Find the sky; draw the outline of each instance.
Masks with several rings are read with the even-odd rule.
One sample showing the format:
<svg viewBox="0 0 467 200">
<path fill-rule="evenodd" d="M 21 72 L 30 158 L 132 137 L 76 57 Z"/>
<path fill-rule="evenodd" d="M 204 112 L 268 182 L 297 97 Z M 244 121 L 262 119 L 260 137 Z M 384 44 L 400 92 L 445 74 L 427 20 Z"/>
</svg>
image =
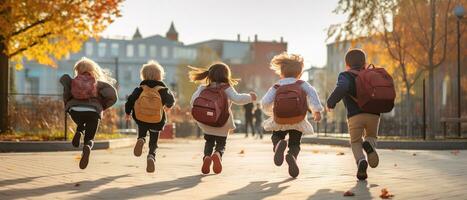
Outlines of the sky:
<svg viewBox="0 0 467 200">
<path fill-rule="evenodd" d="M 211 39 L 219 39 L 236 40 L 237 34 L 241 34 L 241 40 L 246 41 L 249 36 L 252 41 L 257 33 L 259 41 L 279 41 L 281 36 L 288 42 L 288 52 L 304 55 L 306 67 L 312 66 L 323 67 L 326 63 L 326 44 L 331 41 L 326 41 L 326 30 L 330 24 L 339 23 L 345 21 L 345 16 L 337 15 L 332 12 L 337 5 L 337 0 L 126 0 L 122 5 L 121 9 L 122 17 L 116 19 L 103 33 L 103 37 L 111 37 L 122 36 L 131 37 L 138 26 L 143 37 L 159 34 L 164 36 L 173 20 L 176 29 L 179 33 L 179 40 L 186 44 L 190 44 Z"/>
</svg>

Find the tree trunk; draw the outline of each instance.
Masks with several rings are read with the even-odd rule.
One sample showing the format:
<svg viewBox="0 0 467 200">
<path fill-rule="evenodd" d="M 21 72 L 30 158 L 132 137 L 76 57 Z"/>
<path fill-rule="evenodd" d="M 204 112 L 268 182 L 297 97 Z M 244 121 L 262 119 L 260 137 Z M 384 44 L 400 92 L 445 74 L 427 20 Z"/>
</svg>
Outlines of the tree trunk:
<svg viewBox="0 0 467 200">
<path fill-rule="evenodd" d="M 6 48 L 5 46 L 3 37 L 0 36 L 0 133 L 5 133 L 8 129 L 8 103 L 9 75 L 9 66 L 8 57 L 6 54 Z"/>
<path fill-rule="evenodd" d="M 435 112 L 434 114 L 435 108 L 435 104 L 434 100 L 435 96 L 434 91 L 435 93 L 434 86 L 434 70 L 432 66 L 429 70 L 429 77 L 428 90 L 429 92 L 427 98 L 427 111 L 428 119 L 427 124 L 428 130 L 427 135 L 427 139 L 434 139 L 435 137 L 436 132 L 435 117 Z"/>
</svg>

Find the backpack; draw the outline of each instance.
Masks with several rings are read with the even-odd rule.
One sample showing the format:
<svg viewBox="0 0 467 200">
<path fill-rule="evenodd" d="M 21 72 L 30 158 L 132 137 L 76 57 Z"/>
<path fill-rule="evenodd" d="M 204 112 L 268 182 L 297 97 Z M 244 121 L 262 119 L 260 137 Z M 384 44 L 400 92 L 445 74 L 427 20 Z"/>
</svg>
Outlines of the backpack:
<svg viewBox="0 0 467 200">
<path fill-rule="evenodd" d="M 355 70 L 349 70 L 349 72 L 355 76 L 356 97 L 349 95 L 355 101 L 356 101 L 360 109 L 365 112 L 372 113 L 385 113 L 389 112 L 393 109 L 396 96 L 394 83 L 393 79 L 389 73 L 383 68 L 376 68 L 372 63 L 368 67 L 359 71 Z"/>
<path fill-rule="evenodd" d="M 93 97 L 97 97 L 97 82 L 95 78 L 88 74 L 80 74 L 73 79 L 72 78 L 71 85 L 71 92 L 72 96 L 76 99 L 83 100 L 89 99 Z"/>
<path fill-rule="evenodd" d="M 299 122 L 305 119 L 308 110 L 307 95 L 301 86 L 305 82 L 301 80 L 298 80 L 292 84 L 282 85 L 275 84 L 274 87 L 276 89 L 276 93 L 273 110 L 274 116 L 274 121 L 278 124 L 294 124 Z"/>
<path fill-rule="evenodd" d="M 143 84 L 141 87 L 143 91 L 135 102 L 134 109 L 136 119 L 143 122 L 150 123 L 157 123 L 161 122 L 163 114 L 163 108 L 162 99 L 159 90 L 165 88 L 158 86 L 152 88 Z"/>
<path fill-rule="evenodd" d="M 194 100 L 192 110 L 191 110 L 193 118 L 197 121 L 203 124 L 213 127 L 220 127 L 224 126 L 230 116 L 229 111 L 228 99 L 227 95 L 224 90 L 231 86 L 226 84 L 222 84 L 215 87 L 206 87 Z"/>
</svg>

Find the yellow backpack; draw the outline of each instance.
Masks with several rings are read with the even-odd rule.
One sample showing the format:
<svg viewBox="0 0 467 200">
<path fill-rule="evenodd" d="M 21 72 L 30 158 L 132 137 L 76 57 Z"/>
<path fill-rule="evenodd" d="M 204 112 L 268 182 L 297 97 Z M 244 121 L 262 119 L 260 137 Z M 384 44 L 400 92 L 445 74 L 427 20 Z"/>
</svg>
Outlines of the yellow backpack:
<svg viewBox="0 0 467 200">
<path fill-rule="evenodd" d="M 134 108 L 135 115 L 138 120 L 148 123 L 158 123 L 162 120 L 163 110 L 162 100 L 160 95 L 158 91 L 164 87 L 157 86 L 153 88 L 144 85 L 141 86 L 143 90 L 138 99 L 136 100 Z"/>
</svg>

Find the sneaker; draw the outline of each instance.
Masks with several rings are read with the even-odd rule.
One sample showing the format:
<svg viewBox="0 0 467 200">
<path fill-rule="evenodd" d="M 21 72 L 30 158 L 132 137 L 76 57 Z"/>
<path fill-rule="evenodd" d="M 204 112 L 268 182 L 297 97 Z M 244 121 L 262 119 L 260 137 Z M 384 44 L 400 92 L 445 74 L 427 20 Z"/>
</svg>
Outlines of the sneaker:
<svg viewBox="0 0 467 200">
<path fill-rule="evenodd" d="M 285 157 L 285 159 L 289 167 L 288 170 L 290 176 L 294 178 L 296 178 L 299 174 L 299 168 L 296 162 L 296 160 L 294 156 L 290 154 L 287 154 Z"/>
<path fill-rule="evenodd" d="M 369 165 L 371 166 L 369 167 L 376 168 L 378 166 L 379 162 L 379 157 L 377 153 L 370 143 L 368 141 L 364 141 L 362 144 L 362 146 L 367 155 Z"/>
<path fill-rule="evenodd" d="M 276 166 L 281 166 L 284 160 L 284 153 L 286 149 L 287 145 L 287 141 L 285 140 L 280 140 L 276 145 L 274 149 L 274 162 Z"/>
<path fill-rule="evenodd" d="M 79 165 L 80 169 L 85 169 L 87 167 L 89 160 L 90 153 L 91 151 L 91 147 L 88 145 L 84 145 L 81 158 Z"/>
<path fill-rule="evenodd" d="M 222 172 L 222 168 L 221 157 L 219 152 L 215 152 L 211 157 L 213 164 L 213 169 L 214 173 L 218 174 Z"/>
<path fill-rule="evenodd" d="M 79 147 L 80 144 L 81 134 L 82 136 L 81 132 L 76 132 L 72 140 L 72 145 L 75 147 Z"/>
<path fill-rule="evenodd" d="M 141 138 L 138 138 L 138 139 L 135 145 L 134 150 L 134 155 L 138 157 L 142 155 L 142 150 L 145 143 L 145 139 Z"/>
<path fill-rule="evenodd" d="M 201 168 L 201 170 L 203 174 L 208 174 L 210 173 L 210 169 L 212 161 L 211 156 L 205 156 L 203 160 L 202 170 Z"/>
<path fill-rule="evenodd" d="M 155 170 L 155 156 L 151 154 L 150 153 L 147 157 L 147 166 L 146 171 L 149 173 L 153 173 Z"/>
<path fill-rule="evenodd" d="M 367 178 L 367 174 L 366 170 L 367 172 L 368 162 L 365 160 L 363 159 L 358 162 L 358 168 L 357 175 L 356 175 L 359 180 L 366 180 Z"/>
</svg>

